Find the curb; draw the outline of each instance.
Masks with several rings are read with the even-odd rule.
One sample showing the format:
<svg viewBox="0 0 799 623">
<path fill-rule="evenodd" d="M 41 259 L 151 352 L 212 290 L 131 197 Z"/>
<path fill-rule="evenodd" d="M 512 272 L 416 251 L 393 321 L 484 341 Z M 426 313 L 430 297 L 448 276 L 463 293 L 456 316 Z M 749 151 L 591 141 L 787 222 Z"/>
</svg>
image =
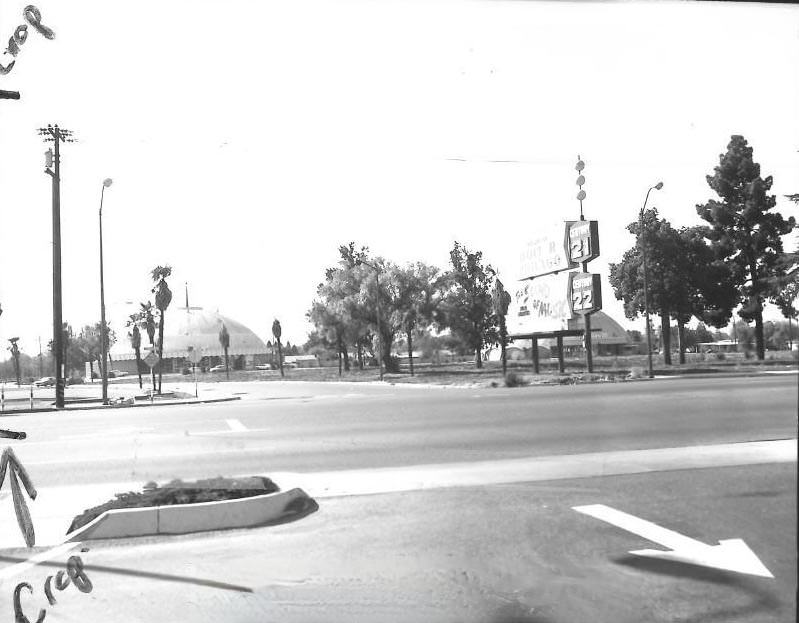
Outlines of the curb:
<svg viewBox="0 0 799 623">
<path fill-rule="evenodd" d="M 316 511 L 319 505 L 301 489 L 295 488 L 287 491 L 231 500 L 142 508 L 118 509 L 107 511 L 89 523 L 67 535 L 65 541 L 78 541 L 160 535 L 173 535 L 207 531 L 255 527 Z"/>
<path fill-rule="evenodd" d="M 70 406 L 63 409 L 57 409 L 54 407 L 46 407 L 30 409 L 11 410 L 0 412 L 0 417 L 7 416 L 14 416 L 33 413 L 57 413 L 88 410 L 98 410 L 102 409 L 111 410 L 130 408 L 180 405 L 203 404 L 240 400 L 241 396 L 231 396 L 227 397 L 202 399 L 189 399 L 178 401 L 161 402 L 155 401 L 151 404 L 149 401 L 131 404 L 109 405 L 95 404 L 83 406 Z"/>
</svg>

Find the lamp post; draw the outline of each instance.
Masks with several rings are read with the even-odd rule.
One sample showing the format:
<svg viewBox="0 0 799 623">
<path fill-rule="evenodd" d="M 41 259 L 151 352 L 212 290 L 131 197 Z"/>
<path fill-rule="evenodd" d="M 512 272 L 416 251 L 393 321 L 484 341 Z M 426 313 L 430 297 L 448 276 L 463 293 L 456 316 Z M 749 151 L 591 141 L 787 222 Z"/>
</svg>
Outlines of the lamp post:
<svg viewBox="0 0 799 623">
<path fill-rule="evenodd" d="M 380 269 L 376 264 L 372 264 L 362 259 L 358 260 L 358 264 L 364 264 L 375 270 L 376 278 L 376 298 L 377 320 L 378 342 L 378 354 L 379 374 L 379 378 L 382 382 L 384 380 L 382 355 L 383 345 L 380 320 L 380 298 L 379 279 Z"/>
<path fill-rule="evenodd" d="M 663 183 L 659 182 L 654 186 L 649 188 L 646 195 L 644 203 L 639 214 L 639 229 L 638 242 L 642 257 L 644 271 L 643 278 L 645 316 L 647 345 L 648 367 L 648 374 L 649 378 L 653 378 L 653 367 L 651 345 L 651 332 L 649 312 L 648 287 L 648 275 L 645 246 L 641 242 L 643 235 L 643 217 L 650 191 L 654 189 L 659 190 L 663 187 Z"/>
<path fill-rule="evenodd" d="M 99 213 L 100 282 L 100 299 L 101 321 L 100 334 L 101 332 L 101 346 L 102 360 L 101 364 L 102 386 L 102 404 L 107 405 L 108 401 L 107 348 L 107 339 L 104 298 L 104 275 L 103 252 L 103 239 L 102 216 L 104 190 L 112 185 L 112 179 L 106 178 L 103 182 L 101 190 L 101 199 Z"/>
</svg>

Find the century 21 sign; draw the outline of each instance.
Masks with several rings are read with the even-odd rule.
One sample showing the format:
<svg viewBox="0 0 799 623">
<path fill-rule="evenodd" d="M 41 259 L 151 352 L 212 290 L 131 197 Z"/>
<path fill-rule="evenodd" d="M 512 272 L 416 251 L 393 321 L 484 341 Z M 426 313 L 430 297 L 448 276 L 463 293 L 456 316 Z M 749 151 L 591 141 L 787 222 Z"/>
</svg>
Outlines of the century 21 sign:
<svg viewBox="0 0 799 623">
<path fill-rule="evenodd" d="M 599 257 L 600 251 L 599 246 L 598 225 L 598 221 L 569 221 L 567 225 L 568 235 L 569 260 L 573 262 L 585 262 L 590 261 Z"/>
</svg>

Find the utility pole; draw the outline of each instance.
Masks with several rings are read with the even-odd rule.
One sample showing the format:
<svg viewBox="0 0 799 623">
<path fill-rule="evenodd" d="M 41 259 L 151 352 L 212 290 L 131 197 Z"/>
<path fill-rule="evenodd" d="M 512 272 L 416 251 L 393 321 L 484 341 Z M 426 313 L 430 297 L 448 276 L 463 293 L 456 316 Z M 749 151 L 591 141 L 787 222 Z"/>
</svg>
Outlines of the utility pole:
<svg viewBox="0 0 799 623">
<path fill-rule="evenodd" d="M 43 379 L 43 362 L 42 357 L 41 342 L 41 338 L 39 335 L 38 339 L 39 347 L 39 377 Z"/>
<path fill-rule="evenodd" d="M 54 154 L 50 149 L 46 154 L 46 166 L 45 171 L 52 179 L 53 287 L 53 333 L 56 387 L 56 398 L 55 405 L 57 409 L 64 409 L 65 373 L 65 367 L 63 346 L 62 301 L 61 248 L 60 204 L 60 142 L 74 142 L 71 131 L 63 129 L 58 126 L 49 125 L 38 130 L 39 134 L 44 137 L 44 142 L 54 142 Z"/>
</svg>

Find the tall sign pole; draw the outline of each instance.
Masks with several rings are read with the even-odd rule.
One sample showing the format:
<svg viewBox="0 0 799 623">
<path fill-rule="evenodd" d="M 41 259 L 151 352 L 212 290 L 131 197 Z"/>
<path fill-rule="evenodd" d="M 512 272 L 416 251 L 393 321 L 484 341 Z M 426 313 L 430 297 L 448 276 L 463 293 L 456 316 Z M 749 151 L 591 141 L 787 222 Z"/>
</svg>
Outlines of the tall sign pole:
<svg viewBox="0 0 799 623">
<path fill-rule="evenodd" d="M 60 204 L 60 142 L 74 142 L 71 131 L 50 125 L 46 128 L 40 128 L 39 133 L 45 141 L 54 143 L 54 154 L 48 150 L 45 172 L 52 177 L 53 283 L 53 338 L 55 365 L 56 391 L 56 398 L 55 405 L 57 409 L 64 409 L 65 369 L 63 346 L 62 296 Z"/>
<path fill-rule="evenodd" d="M 584 314 L 584 321 L 585 331 L 584 338 L 586 357 L 586 361 L 588 373 L 593 373 L 593 359 L 592 344 L 591 321 L 590 314 Z M 576 182 L 580 189 L 578 193 L 577 198 L 580 204 L 580 221 L 585 222 L 582 203 L 586 196 L 586 194 L 582 187 L 585 182 L 585 177 L 581 174 L 585 166 L 578 153 L 578 161 L 575 167 L 579 174 Z M 581 263 L 582 273 L 588 273 L 588 260 Z"/>
</svg>

